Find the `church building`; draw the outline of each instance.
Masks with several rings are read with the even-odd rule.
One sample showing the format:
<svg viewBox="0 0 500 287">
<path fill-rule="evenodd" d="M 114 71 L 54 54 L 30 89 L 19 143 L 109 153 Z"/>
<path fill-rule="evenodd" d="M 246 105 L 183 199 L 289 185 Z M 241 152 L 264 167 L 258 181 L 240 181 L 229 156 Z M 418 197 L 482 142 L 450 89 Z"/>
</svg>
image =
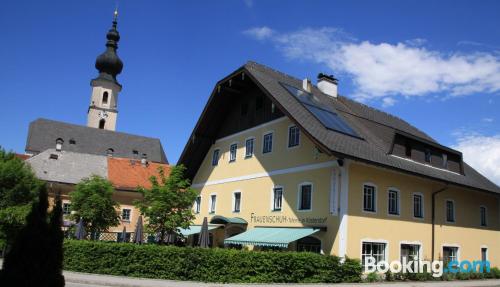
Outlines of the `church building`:
<svg viewBox="0 0 500 287">
<path fill-rule="evenodd" d="M 25 151 L 28 158 L 24 158 L 38 178 L 47 182 L 51 203 L 56 193 L 62 197 L 65 228 L 75 223 L 70 220 L 71 204 L 69 195 L 78 183 L 84 179 L 95 175 L 110 180 L 115 190 L 112 198 L 120 205 L 116 211 L 120 218 L 120 224 L 100 235 L 102 240 L 128 240 L 140 216 L 139 210 L 135 208 L 134 201 L 141 199 L 142 195 L 136 191 L 138 187 L 150 188 L 151 184 L 149 180 L 151 176 L 159 176 L 160 167 L 168 175 L 170 168 L 166 155 L 159 139 L 130 134 L 116 131 L 118 115 L 118 99 L 122 86 L 117 79 L 123 68 L 123 64 L 117 53 L 120 37 L 117 27 L 117 11 L 111 27 L 107 34 L 106 50 L 96 58 L 95 66 L 99 73 L 97 77 L 90 82 L 92 89 L 87 115 L 87 125 L 85 126 L 40 118 L 30 123 Z M 121 238 L 125 233 L 127 238 Z"/>
<path fill-rule="evenodd" d="M 117 80 L 117 76 L 123 70 L 123 62 L 118 56 L 117 52 L 120 35 L 117 29 L 117 12 L 115 16 L 111 28 L 107 34 L 106 50 L 96 58 L 95 66 L 99 73 L 97 77 L 90 82 L 92 89 L 87 115 L 87 125 L 85 126 L 45 119 L 38 119 L 30 123 L 25 151 L 28 155 L 35 155 L 52 148 L 58 151 L 67 151 L 87 154 L 111 156 L 141 160 L 142 159 L 159 163 L 168 164 L 167 158 L 159 139 L 124 133 L 116 131 L 118 115 L 118 99 L 122 86 Z"/>
</svg>

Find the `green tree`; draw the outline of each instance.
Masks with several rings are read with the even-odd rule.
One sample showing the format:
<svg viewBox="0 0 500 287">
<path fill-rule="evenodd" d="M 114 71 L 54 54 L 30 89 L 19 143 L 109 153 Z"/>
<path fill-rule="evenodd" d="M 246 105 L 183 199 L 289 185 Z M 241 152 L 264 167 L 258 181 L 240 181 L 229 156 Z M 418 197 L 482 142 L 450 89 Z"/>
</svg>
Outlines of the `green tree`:
<svg viewBox="0 0 500 287">
<path fill-rule="evenodd" d="M 150 180 L 153 186 L 149 189 L 139 188 L 139 192 L 143 194 L 143 199 L 135 202 L 137 208 L 139 208 L 142 214 L 148 218 L 148 229 L 153 232 L 159 234 L 160 243 L 164 242 L 166 235 L 177 232 L 179 228 L 188 228 L 194 218 L 191 207 L 198 193 L 191 188 L 189 180 L 184 177 L 185 167 L 182 165 L 172 167 L 168 178 L 161 167 L 159 170 L 159 178 L 152 176 Z"/>
<path fill-rule="evenodd" d="M 29 214 L 26 219 L 27 223 L 18 233 L 11 248 L 7 253 L 5 257 L 5 261 L 0 276 L 0 286 L 18 286 L 22 287 L 37 286 L 45 286 L 64 287 L 64 278 L 62 274 L 63 254 L 63 234 L 61 229 L 62 215 L 61 200 L 57 196 L 56 204 L 51 213 L 50 222 L 48 218 L 48 195 L 44 184 L 39 191 L 39 199 L 33 203 Z"/>
<path fill-rule="evenodd" d="M 16 157 L 14 153 L 9 153 L 0 147 L 0 242 L 11 245 L 16 235 L 26 222 L 26 217 L 30 211 L 32 203 L 36 200 L 39 190 L 44 183 L 36 178 L 28 164 Z"/>
<path fill-rule="evenodd" d="M 73 192 L 69 194 L 71 202 L 72 218 L 77 221 L 83 219 L 86 231 L 93 235 L 108 230 L 109 227 L 119 225 L 119 217 L 116 209 L 120 206 L 117 202 L 113 200 L 112 196 L 114 191 L 112 184 L 107 180 L 98 176 L 91 176 L 93 177 L 83 179 L 80 183 L 77 184 Z"/>
</svg>

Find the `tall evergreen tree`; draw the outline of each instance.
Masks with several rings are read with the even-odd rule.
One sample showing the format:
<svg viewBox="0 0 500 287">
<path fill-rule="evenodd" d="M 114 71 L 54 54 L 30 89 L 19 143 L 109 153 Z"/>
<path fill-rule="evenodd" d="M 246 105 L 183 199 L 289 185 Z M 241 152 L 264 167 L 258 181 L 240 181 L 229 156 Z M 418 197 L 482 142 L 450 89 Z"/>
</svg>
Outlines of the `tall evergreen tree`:
<svg viewBox="0 0 500 287">
<path fill-rule="evenodd" d="M 7 152 L 0 147 L 0 242 L 6 243 L 7 245 L 11 245 L 20 229 L 24 226 L 27 216 L 30 211 L 32 203 L 37 199 L 37 194 L 38 190 L 43 183 L 35 177 L 29 166 L 25 162 L 18 158 L 13 153 Z"/>
<path fill-rule="evenodd" d="M 63 235 L 61 231 L 61 205 L 60 200 L 53 209 L 50 224 L 48 220 L 48 199 L 46 187 L 42 185 L 39 190 L 39 198 L 37 202 L 33 203 L 31 211 L 27 217 L 27 223 L 19 232 L 12 247 L 6 255 L 0 280 L 0 286 L 17 286 L 21 287 L 42 286 L 50 286 L 59 287 L 64 286 L 64 279 L 62 275 L 62 247 Z"/>
</svg>

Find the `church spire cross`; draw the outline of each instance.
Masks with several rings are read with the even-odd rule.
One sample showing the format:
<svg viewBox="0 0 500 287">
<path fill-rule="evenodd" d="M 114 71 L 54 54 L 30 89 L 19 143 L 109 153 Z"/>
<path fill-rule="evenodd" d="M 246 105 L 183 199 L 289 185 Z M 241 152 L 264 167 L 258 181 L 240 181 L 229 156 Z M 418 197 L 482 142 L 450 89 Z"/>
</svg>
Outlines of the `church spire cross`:
<svg viewBox="0 0 500 287">
<path fill-rule="evenodd" d="M 120 35 L 117 29 L 118 10 L 115 8 L 113 19 L 112 26 L 109 30 L 106 36 L 107 40 L 106 45 L 106 51 L 97 57 L 95 64 L 96 69 L 99 71 L 98 79 L 101 79 L 111 81 L 117 83 L 116 76 L 121 73 L 123 67 L 123 63 L 117 54 L 118 44 L 120 39 Z"/>
</svg>

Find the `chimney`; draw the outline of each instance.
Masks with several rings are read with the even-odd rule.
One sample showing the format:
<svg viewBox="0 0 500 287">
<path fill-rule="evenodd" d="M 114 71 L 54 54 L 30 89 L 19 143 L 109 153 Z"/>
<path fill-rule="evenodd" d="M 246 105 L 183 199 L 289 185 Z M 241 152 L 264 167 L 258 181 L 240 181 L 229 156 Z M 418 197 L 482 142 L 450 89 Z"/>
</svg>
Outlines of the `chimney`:
<svg viewBox="0 0 500 287">
<path fill-rule="evenodd" d="M 146 154 L 142 154 L 141 162 L 142 166 L 146 167 L 148 165 L 147 156 Z"/>
<path fill-rule="evenodd" d="M 306 77 L 303 81 L 302 89 L 307 92 L 310 93 L 312 92 L 312 86 L 311 81 L 307 78 Z"/>
<path fill-rule="evenodd" d="M 332 97 L 336 98 L 338 95 L 338 80 L 332 75 L 328 75 L 321 73 L 318 74 L 318 79 L 317 86 L 320 91 Z"/>
</svg>

